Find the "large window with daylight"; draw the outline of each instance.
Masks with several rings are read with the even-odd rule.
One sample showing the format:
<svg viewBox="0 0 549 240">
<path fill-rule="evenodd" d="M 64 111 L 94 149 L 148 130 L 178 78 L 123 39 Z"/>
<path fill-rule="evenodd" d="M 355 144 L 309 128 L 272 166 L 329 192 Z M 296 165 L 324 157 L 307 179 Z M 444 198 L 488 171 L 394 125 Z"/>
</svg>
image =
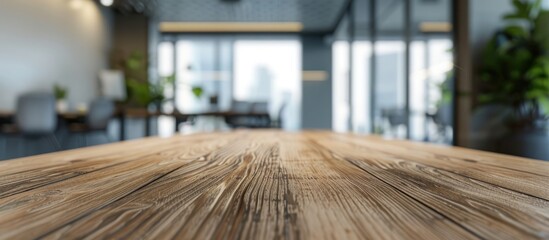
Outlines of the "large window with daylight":
<svg viewBox="0 0 549 240">
<path fill-rule="evenodd" d="M 176 75 L 176 106 L 179 111 L 187 113 L 217 110 L 226 110 L 230 109 L 231 100 L 232 58 L 232 51 L 233 43 L 232 38 L 224 38 L 226 37 L 214 38 L 209 37 L 205 38 L 188 36 L 177 41 L 176 50 L 177 57 L 176 62 L 177 66 Z M 199 96 L 192 90 L 198 87 L 204 91 Z M 216 99 L 215 107 L 211 102 L 212 97 Z"/>
<path fill-rule="evenodd" d="M 301 45 L 298 39 L 290 40 L 259 40 L 244 39 L 235 41 L 234 46 L 234 69 L 233 96 L 236 101 L 261 102 L 267 102 L 270 115 L 274 118 L 278 118 L 282 117 L 287 120 L 283 122 L 285 129 L 297 130 L 300 126 L 300 110 L 301 88 Z"/>
<path fill-rule="evenodd" d="M 230 35 L 216 36 L 185 35 L 173 38 L 169 41 L 161 42 L 158 47 L 158 69 L 160 78 L 175 75 L 175 89 L 166 89 L 166 96 L 175 98 L 173 102 L 166 102 L 164 109 L 173 109 L 183 113 L 196 113 L 212 111 L 230 111 L 235 110 L 235 102 L 244 102 L 256 106 L 265 106 L 271 117 L 281 123 L 283 128 L 287 130 L 299 130 L 301 122 L 300 112 L 301 100 L 301 43 L 297 37 L 259 37 Z M 169 126 L 173 125 L 166 119 L 161 119 L 160 130 L 167 132 L 174 131 Z M 198 93 L 195 89 L 202 89 Z"/>
<path fill-rule="evenodd" d="M 393 138 L 405 138 L 415 140 L 451 144 L 453 140 L 453 50 L 450 14 L 451 0 L 430 1 L 414 0 L 406 1 L 354 0 L 346 11 L 334 32 L 332 45 L 333 61 L 333 129 L 342 132 L 351 131 L 356 133 L 377 134 Z"/>
<path fill-rule="evenodd" d="M 349 23 L 350 19 L 349 15 L 345 15 L 342 21 L 338 25 L 334 34 L 334 41 L 332 45 L 332 76 L 333 80 L 332 89 L 332 127 L 335 132 L 344 132 L 349 131 L 350 127 L 351 100 L 350 97 L 350 73 L 351 69 L 350 56 L 351 58 L 349 39 L 350 41 L 350 27 Z"/>
</svg>

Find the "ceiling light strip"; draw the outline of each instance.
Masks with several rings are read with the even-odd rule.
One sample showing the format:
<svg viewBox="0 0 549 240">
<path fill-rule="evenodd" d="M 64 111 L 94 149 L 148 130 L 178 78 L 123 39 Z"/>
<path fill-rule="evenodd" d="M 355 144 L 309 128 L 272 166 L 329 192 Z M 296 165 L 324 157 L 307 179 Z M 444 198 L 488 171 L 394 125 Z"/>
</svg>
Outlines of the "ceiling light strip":
<svg viewBox="0 0 549 240">
<path fill-rule="evenodd" d="M 452 24 L 448 22 L 422 22 L 420 25 L 420 31 L 423 32 L 451 32 L 453 27 L 452 28 Z"/>
<path fill-rule="evenodd" d="M 303 24 L 296 22 L 161 22 L 159 28 L 161 32 L 171 33 L 192 32 L 204 32 L 202 33 L 211 32 L 301 32 L 303 29 Z"/>
<path fill-rule="evenodd" d="M 325 71 L 303 71 L 302 73 L 302 77 L 303 81 L 324 81 L 328 79 L 328 73 Z"/>
</svg>

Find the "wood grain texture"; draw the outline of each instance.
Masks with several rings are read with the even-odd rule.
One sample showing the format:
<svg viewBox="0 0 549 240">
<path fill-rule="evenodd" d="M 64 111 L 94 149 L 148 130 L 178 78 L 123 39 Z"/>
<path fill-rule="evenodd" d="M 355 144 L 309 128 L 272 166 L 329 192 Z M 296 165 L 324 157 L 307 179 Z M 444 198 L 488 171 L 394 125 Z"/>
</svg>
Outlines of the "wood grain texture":
<svg viewBox="0 0 549 240">
<path fill-rule="evenodd" d="M 437 146 L 403 141 L 392 141 L 374 137 L 326 132 L 287 133 L 275 131 L 239 131 L 228 133 L 214 133 L 140 140 L 0 162 L 0 239 L 122 239 L 390 239 L 549 239 L 549 163 L 459 148 Z"/>
</svg>

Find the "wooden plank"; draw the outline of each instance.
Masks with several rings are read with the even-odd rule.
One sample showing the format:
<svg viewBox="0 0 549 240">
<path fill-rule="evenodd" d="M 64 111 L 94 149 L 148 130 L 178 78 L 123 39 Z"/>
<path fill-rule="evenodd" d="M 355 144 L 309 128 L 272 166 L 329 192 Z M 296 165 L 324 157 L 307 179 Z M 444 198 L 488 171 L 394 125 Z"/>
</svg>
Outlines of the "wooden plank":
<svg viewBox="0 0 549 240">
<path fill-rule="evenodd" d="M 187 170 L 181 169 L 166 176 L 169 181 L 159 180 L 137 194 L 126 198 L 52 234 L 56 238 L 80 238 L 87 235 L 99 238 L 134 238 L 145 235 L 149 238 L 207 239 L 212 238 L 249 239 L 300 238 L 299 229 L 318 229 L 318 231 L 309 233 L 311 238 L 332 239 L 338 236 L 343 236 L 347 239 L 361 239 L 381 236 L 375 233 L 391 233 L 393 237 L 399 236 L 416 237 L 435 237 L 442 238 L 456 236 L 465 239 L 473 236 L 442 216 L 404 196 L 411 203 L 400 206 L 398 200 L 391 200 L 396 191 L 377 179 L 371 177 L 367 183 L 361 178 L 352 182 L 345 178 L 343 174 L 364 173 L 348 163 L 344 169 L 341 165 L 337 168 L 347 172 L 326 171 L 331 168 L 319 160 L 322 155 L 311 158 L 296 165 L 291 163 L 286 165 L 284 159 L 294 159 L 297 155 L 291 155 L 292 148 L 299 145 L 299 139 L 285 139 L 279 143 L 266 137 L 260 137 L 249 142 L 231 145 L 226 157 L 212 156 L 195 174 L 216 176 L 215 180 L 200 178 L 190 181 L 185 176 L 193 176 Z M 360 226 L 360 219 L 378 223 L 387 212 L 371 213 L 380 203 L 392 214 L 405 216 L 403 221 L 384 221 L 368 230 L 368 226 Z M 326 216 L 349 221 L 342 223 L 347 228 L 331 228 L 331 218 L 320 221 L 316 221 L 321 209 L 330 209 Z M 368 190 L 378 192 L 384 200 L 365 204 L 358 201 Z M 315 181 L 315 171 L 320 175 L 328 175 L 334 185 L 327 189 L 322 188 L 322 182 Z M 98 225 L 105 218 L 114 219 L 123 217 L 124 221 L 117 221 L 116 224 Z M 306 153 L 313 154 L 319 151 L 307 145 Z M 405 226 L 401 232 L 391 229 L 398 224 Z M 159 196 L 152 204 L 148 197 L 153 193 Z M 297 196 L 312 194 L 310 198 L 298 201 Z M 311 179 L 308 187 L 302 188 L 304 179 Z M 338 189 L 351 189 L 339 193 Z M 414 209 L 424 214 L 418 216 Z M 194 199 L 194 203 L 188 204 L 189 199 Z M 349 212 L 350 206 L 357 206 Z M 319 201 L 323 206 L 314 205 Z M 197 185 L 205 187 L 197 190 Z M 224 164 L 212 164 L 220 161 Z M 318 191 L 323 194 L 313 194 Z M 342 194 L 346 196 L 334 197 Z"/>
<path fill-rule="evenodd" d="M 179 145 L 183 152 L 183 156 L 149 155 L 142 156 L 138 161 L 130 161 L 98 171 L 65 180 L 8 197 L 0 199 L 0 233 L 5 233 L 0 237 L 5 239 L 20 238 L 36 238 L 110 204 L 150 184 L 165 175 L 185 165 L 191 160 L 201 158 L 228 141 L 235 138 L 235 136 L 219 136 L 218 140 L 213 143 L 205 144 L 201 142 L 189 146 Z"/>
<path fill-rule="evenodd" d="M 12 164 L 5 161 L 0 163 L 0 193 L 1 198 L 49 184 L 103 169 L 112 166 L 137 159 L 146 155 L 150 155 L 161 154 L 166 155 L 171 152 L 169 150 L 181 145 L 188 146 L 188 144 L 205 141 L 209 141 L 218 137 L 217 135 L 207 134 L 203 134 L 194 137 L 193 139 L 174 139 L 170 140 L 157 138 L 153 141 L 140 141 L 112 144 L 108 146 L 92 147 L 83 149 L 45 155 L 37 157 L 27 158 L 20 161 L 14 161 L 21 164 Z M 179 152 L 177 154 L 181 157 L 186 157 Z M 100 154 L 98 154 L 98 149 L 101 149 Z M 124 148 L 124 152 L 119 150 Z"/>
<path fill-rule="evenodd" d="M 275 131 L 240 131 L 175 137 L 166 139 L 154 138 L 26 158 L 0 163 L 0 239 L 27 239 L 34 238 L 57 239 L 105 238 L 184 239 L 492 239 L 549 239 L 549 202 L 545 197 L 548 163 L 456 148 L 446 148 L 400 141 L 388 141 L 378 138 L 326 132 L 287 133 Z"/>
<path fill-rule="evenodd" d="M 492 238 L 496 239 L 509 238 L 513 239 L 542 238 L 549 237 L 549 226 L 547 222 L 549 218 L 549 202 L 527 195 L 512 191 L 493 185 L 471 179 L 443 170 L 406 160 L 407 155 L 404 156 L 384 153 L 334 140 L 323 139 L 318 142 L 324 146 L 330 145 L 335 158 L 352 163 L 372 175 L 409 196 L 414 198 L 466 228 L 470 231 L 483 238 Z M 488 224 L 491 228 L 485 228 Z"/>
<path fill-rule="evenodd" d="M 168 139 L 155 137 L 121 142 L 95 146 L 71 150 L 46 154 L 10 160 L 0 161 L 0 170 L 1 168 L 0 177 L 25 171 L 37 171 L 41 168 L 51 166 L 58 166 L 76 161 L 87 161 L 91 158 L 99 158 L 111 156 L 114 154 L 127 155 L 138 155 L 133 152 L 139 149 L 147 151 L 153 151 L 158 147 L 170 142 L 177 143 L 184 145 L 190 142 L 218 140 L 219 138 L 224 139 L 223 134 L 215 133 L 194 134 L 192 138 L 172 138 Z"/>
<path fill-rule="evenodd" d="M 127 149 L 126 151 L 131 151 L 136 155 L 128 155 L 119 151 L 106 155 L 95 157 L 82 158 L 81 156 L 77 158 L 73 158 L 69 161 L 43 161 L 42 164 L 38 164 L 28 170 L 24 170 L 13 171 L 16 169 L 6 169 L 0 177 L 0 198 L 2 198 L 43 186 L 92 172 L 104 169 L 108 167 L 138 159 L 145 154 L 156 154 L 161 151 L 166 150 L 173 146 L 164 141 L 162 145 L 149 145 L 149 147 L 154 147 L 152 151 L 142 147 L 136 147 Z M 51 159 L 56 159 L 56 156 L 51 156 Z"/>
<path fill-rule="evenodd" d="M 413 161 L 468 177 L 477 180 L 482 181 L 519 192 L 544 199 L 549 201 L 549 188 L 547 188 L 547 182 L 549 182 L 549 163 L 533 160 L 459 148 L 449 147 L 438 147 L 415 143 L 410 143 L 399 141 L 391 141 L 389 145 L 387 141 L 377 138 L 357 138 L 353 136 L 346 137 L 336 136 L 338 140 L 360 145 L 376 152 L 380 152 L 399 157 L 409 161 Z"/>
<path fill-rule="evenodd" d="M 398 140 L 391 140 L 390 146 L 394 147 L 398 146 L 410 150 L 434 154 L 429 158 L 434 158 L 438 155 L 461 159 L 463 161 L 474 163 L 478 162 L 486 165 L 526 172 L 544 176 L 549 176 L 549 165 L 541 163 L 540 161 L 534 161 L 531 159 L 520 157 L 489 152 L 463 148 L 440 145 L 427 144 L 419 142 L 414 142 Z M 378 137 L 367 137 L 355 135 L 349 135 L 353 138 L 359 141 L 370 140 L 366 142 L 372 142 L 372 141 L 384 143 L 388 141 Z"/>
<path fill-rule="evenodd" d="M 363 171 L 350 163 L 333 158 L 329 148 L 325 148 L 313 143 L 310 138 L 298 135 L 284 138 L 281 142 L 281 156 L 285 168 L 288 172 L 288 180 L 290 184 L 290 192 L 294 192 L 296 205 L 300 208 L 296 218 L 297 230 L 308 229 L 307 236 L 311 239 L 393 239 L 397 238 L 408 239 L 471 239 L 476 237 L 448 219 L 411 198 L 402 194 L 390 186 Z M 339 223 L 337 227 L 333 227 L 335 222 Z"/>
<path fill-rule="evenodd" d="M 185 239 L 201 239 L 206 236 L 210 236 L 214 233 L 204 226 L 205 219 L 218 224 L 219 219 L 211 216 L 214 209 L 224 212 L 229 205 L 221 203 L 231 200 L 234 195 L 235 187 L 241 184 L 243 180 L 250 181 L 243 176 L 253 154 L 260 150 L 261 145 L 252 146 L 251 139 L 235 142 L 213 153 L 202 160 L 189 163 L 185 168 L 181 168 L 169 174 L 147 187 L 117 202 L 52 233 L 52 238 L 79 238 L 83 236 L 92 236 L 96 238 L 134 238 L 142 236 L 153 239 L 161 239 L 172 238 L 177 235 Z M 118 220 L 103 224 L 105 218 Z"/>
</svg>

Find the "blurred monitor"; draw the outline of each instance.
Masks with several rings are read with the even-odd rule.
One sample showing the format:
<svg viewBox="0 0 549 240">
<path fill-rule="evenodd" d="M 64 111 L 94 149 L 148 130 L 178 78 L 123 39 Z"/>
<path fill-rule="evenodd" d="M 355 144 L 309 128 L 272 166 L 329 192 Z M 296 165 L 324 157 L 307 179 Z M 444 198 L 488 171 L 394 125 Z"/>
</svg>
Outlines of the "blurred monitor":
<svg viewBox="0 0 549 240">
<path fill-rule="evenodd" d="M 100 79 L 100 83 L 101 95 L 112 100 L 117 101 L 124 101 L 126 98 L 126 88 L 124 80 L 124 75 L 122 71 L 116 70 L 102 70 L 99 77 Z"/>
</svg>

